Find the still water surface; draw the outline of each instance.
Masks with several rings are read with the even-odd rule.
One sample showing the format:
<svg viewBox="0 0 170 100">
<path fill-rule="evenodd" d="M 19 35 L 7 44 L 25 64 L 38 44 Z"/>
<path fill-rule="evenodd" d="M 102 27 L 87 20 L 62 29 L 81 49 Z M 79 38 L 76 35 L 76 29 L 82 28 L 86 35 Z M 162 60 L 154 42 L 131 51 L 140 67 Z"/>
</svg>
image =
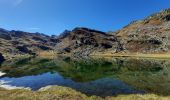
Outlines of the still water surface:
<svg viewBox="0 0 170 100">
<path fill-rule="evenodd" d="M 51 85 L 56 85 L 68 87 L 72 88 L 88 95 L 96 95 L 104 97 L 107 96 L 111 96 L 121 94 L 134 94 L 138 93 L 142 94 L 147 93 L 151 93 L 163 95 L 170 95 L 170 74 L 169 76 L 170 70 L 170 60 L 166 59 L 142 59 L 120 58 L 86 58 L 86 59 L 63 57 L 60 57 L 52 59 L 38 58 L 33 58 L 19 59 L 11 61 L 5 62 L 1 65 L 0 70 L 6 74 L 0 77 L 0 87 L 5 85 L 10 86 L 30 88 L 33 90 L 37 90 L 43 87 Z"/>
</svg>

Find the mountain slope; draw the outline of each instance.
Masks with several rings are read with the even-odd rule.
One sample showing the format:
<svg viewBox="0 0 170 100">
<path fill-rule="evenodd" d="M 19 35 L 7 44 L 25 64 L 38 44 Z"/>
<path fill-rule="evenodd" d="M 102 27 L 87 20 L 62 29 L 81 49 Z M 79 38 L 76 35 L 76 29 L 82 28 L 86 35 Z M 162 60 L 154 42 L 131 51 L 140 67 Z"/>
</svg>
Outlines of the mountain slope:
<svg viewBox="0 0 170 100">
<path fill-rule="evenodd" d="M 118 37 L 121 42 L 123 45 L 126 52 L 132 52 L 149 53 L 162 53 L 169 52 L 170 50 L 170 9 L 168 9 L 152 15 L 143 20 L 140 20 L 132 23 L 122 29 L 117 32 L 116 37 Z"/>
<path fill-rule="evenodd" d="M 40 52 L 47 51 L 53 51 L 59 54 L 63 54 L 81 56 L 97 55 L 104 54 L 114 55 L 115 54 L 130 54 L 134 53 L 151 54 L 162 54 L 166 53 L 166 54 L 170 52 L 170 9 L 167 9 L 160 12 L 154 14 L 142 20 L 136 21 L 133 22 L 123 28 L 122 29 L 115 32 L 103 32 L 91 29 L 80 27 L 76 28 L 71 31 L 66 30 L 61 34 L 58 36 L 48 36 L 43 34 L 37 33 L 31 33 L 19 31 L 9 31 L 4 29 L 0 29 L 0 53 L 1 53 L 6 56 L 6 55 L 13 56 L 20 54 L 36 55 Z"/>
<path fill-rule="evenodd" d="M 63 35 L 58 38 L 60 41 L 56 46 L 57 51 L 59 51 L 61 53 L 70 53 L 74 55 L 82 55 L 87 56 L 92 53 L 95 52 L 102 52 L 109 51 L 118 52 L 122 50 L 122 48 L 119 42 L 115 36 L 114 35 L 110 35 L 106 33 L 99 31 L 94 30 L 86 28 L 76 28 L 74 29 L 68 33 L 66 34 L 68 35 Z"/>
<path fill-rule="evenodd" d="M 3 55 L 7 56 L 11 56 L 11 57 L 19 54 L 24 55 L 22 54 L 35 55 L 42 51 L 54 50 L 54 47 L 58 41 L 57 40 L 57 39 L 51 37 L 43 34 L 37 33 L 31 33 L 20 31 L 9 31 L 4 29 L 0 29 L 0 52 L 4 54 Z"/>
<path fill-rule="evenodd" d="M 70 32 L 67 31 L 67 34 L 63 35 L 64 37 L 59 38 L 60 42 L 61 43 L 57 44 L 57 50 L 64 52 L 67 54 L 69 53 L 73 54 L 86 55 L 105 54 L 126 53 L 145 53 L 149 54 L 154 53 L 168 53 L 170 50 L 170 9 L 168 9 L 152 15 L 142 20 L 136 21 L 131 23 L 122 29 L 116 32 L 112 32 L 106 33 L 98 31 L 85 28 L 77 28 Z"/>
</svg>

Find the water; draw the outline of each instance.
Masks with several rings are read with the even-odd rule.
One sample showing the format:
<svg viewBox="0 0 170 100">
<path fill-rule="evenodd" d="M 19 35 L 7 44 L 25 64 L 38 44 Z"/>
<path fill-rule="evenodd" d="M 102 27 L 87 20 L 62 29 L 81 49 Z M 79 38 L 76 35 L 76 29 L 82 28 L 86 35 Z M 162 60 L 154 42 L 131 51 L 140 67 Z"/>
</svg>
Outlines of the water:
<svg viewBox="0 0 170 100">
<path fill-rule="evenodd" d="M 31 58 L 21 59 L 5 62 L 1 65 L 0 70 L 6 74 L 0 77 L 0 86 L 22 87 L 29 88 L 33 90 L 37 90 L 43 87 L 51 85 L 56 85 L 60 86 L 69 87 L 86 94 L 87 95 L 96 95 L 104 97 L 107 96 L 111 96 L 121 94 L 134 94 L 138 93 L 142 94 L 147 93 L 151 93 L 163 95 L 170 95 L 170 74 L 169 76 L 170 68 L 170 60 L 166 59 L 141 59 L 119 58 L 90 58 L 82 59 L 78 58 L 60 57 L 52 59 L 36 58 Z"/>
</svg>

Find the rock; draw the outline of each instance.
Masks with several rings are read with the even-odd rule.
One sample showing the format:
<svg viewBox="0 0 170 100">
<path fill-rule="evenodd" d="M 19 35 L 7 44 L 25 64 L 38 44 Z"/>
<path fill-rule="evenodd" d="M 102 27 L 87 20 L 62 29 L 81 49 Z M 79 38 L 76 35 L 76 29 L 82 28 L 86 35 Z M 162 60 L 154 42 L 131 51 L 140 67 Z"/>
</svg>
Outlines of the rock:
<svg viewBox="0 0 170 100">
<path fill-rule="evenodd" d="M 61 41 L 59 39 L 51 38 L 50 41 L 54 43 L 59 43 Z"/>
<path fill-rule="evenodd" d="M 71 51 L 71 48 L 67 47 L 68 48 L 64 48 L 64 51 L 68 53 L 72 52 Z"/>
<path fill-rule="evenodd" d="M 32 39 L 36 41 L 40 41 L 44 43 L 47 42 L 46 40 L 40 37 L 33 37 Z"/>
<path fill-rule="evenodd" d="M 16 47 L 19 51 L 23 53 L 30 54 L 32 53 L 32 51 L 28 49 L 26 45 L 22 46 L 18 46 Z"/>
<path fill-rule="evenodd" d="M 105 49 L 107 49 L 112 48 L 112 44 L 106 43 L 102 43 L 101 46 Z"/>
<path fill-rule="evenodd" d="M 163 42 L 159 40 L 154 38 L 152 38 L 148 40 L 148 43 L 150 43 L 154 45 L 161 45 L 162 43 Z"/>
<path fill-rule="evenodd" d="M 170 21 L 170 15 L 168 15 L 163 18 L 163 19 L 167 21 Z"/>
<path fill-rule="evenodd" d="M 41 45 L 37 46 L 42 50 L 46 51 L 49 50 L 53 50 L 51 48 L 46 46 Z"/>
<path fill-rule="evenodd" d="M 61 39 L 62 39 L 70 35 L 70 31 L 68 30 L 66 30 L 57 37 Z"/>
</svg>

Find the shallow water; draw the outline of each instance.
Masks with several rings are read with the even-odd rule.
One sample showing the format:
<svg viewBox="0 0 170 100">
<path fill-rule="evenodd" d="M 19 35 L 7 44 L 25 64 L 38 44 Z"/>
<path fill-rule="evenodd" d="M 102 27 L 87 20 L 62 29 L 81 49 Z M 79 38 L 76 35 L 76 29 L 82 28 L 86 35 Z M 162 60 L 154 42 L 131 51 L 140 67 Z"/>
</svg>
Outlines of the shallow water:
<svg viewBox="0 0 170 100">
<path fill-rule="evenodd" d="M 52 59 L 36 58 L 32 58 L 20 59 L 12 61 L 4 62 L 0 68 L 0 71 L 6 73 L 5 75 L 0 77 L 0 87 L 5 85 L 15 87 L 21 87 L 30 88 L 33 90 L 37 90 L 43 87 L 50 85 L 56 85 L 68 87 L 72 88 L 88 95 L 96 95 L 104 97 L 107 96 L 111 96 L 121 94 L 151 93 L 163 95 L 170 95 L 170 74 L 169 76 L 170 68 L 170 60 L 166 59 L 141 59 L 119 58 L 82 58 L 84 59 L 77 58 L 61 57 Z"/>
</svg>

